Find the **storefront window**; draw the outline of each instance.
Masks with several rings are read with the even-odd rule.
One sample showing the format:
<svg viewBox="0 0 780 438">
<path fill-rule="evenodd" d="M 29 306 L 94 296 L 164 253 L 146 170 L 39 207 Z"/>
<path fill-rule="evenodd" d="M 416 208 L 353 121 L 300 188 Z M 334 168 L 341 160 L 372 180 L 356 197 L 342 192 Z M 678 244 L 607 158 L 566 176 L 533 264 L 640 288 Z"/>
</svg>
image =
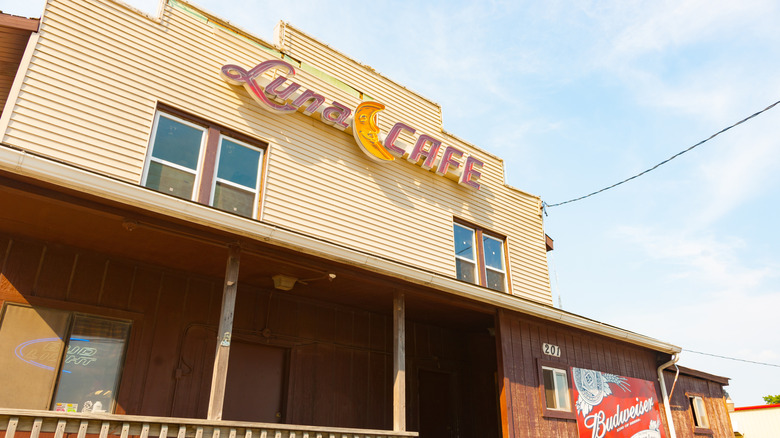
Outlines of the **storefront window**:
<svg viewBox="0 0 780 438">
<path fill-rule="evenodd" d="M 51 397 L 56 381 L 62 354 L 65 344 L 63 340 L 67 332 L 70 321 L 70 313 L 49 309 L 41 309 L 9 304 L 5 306 L 0 327 L 0 391 L 0 407 L 43 410 L 48 409 Z"/>
<path fill-rule="evenodd" d="M 126 341 L 129 335 L 130 324 L 126 322 L 104 319 L 81 315 L 75 315 L 55 396 L 51 409 L 61 411 L 74 407 L 81 412 L 106 412 L 112 409 L 123 363 Z"/>
<path fill-rule="evenodd" d="M 0 390 L 0 407 L 43 410 L 48 409 L 67 412 L 113 412 L 131 323 L 65 311 L 12 304 L 6 304 L 0 324 Z"/>
</svg>

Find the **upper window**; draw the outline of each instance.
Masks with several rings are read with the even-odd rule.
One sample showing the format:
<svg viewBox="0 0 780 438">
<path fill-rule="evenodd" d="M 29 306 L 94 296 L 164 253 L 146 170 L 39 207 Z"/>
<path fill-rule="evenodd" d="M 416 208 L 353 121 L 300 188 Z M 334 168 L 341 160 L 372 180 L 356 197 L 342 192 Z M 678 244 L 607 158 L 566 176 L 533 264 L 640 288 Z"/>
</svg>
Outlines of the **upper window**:
<svg viewBox="0 0 780 438">
<path fill-rule="evenodd" d="M 12 304 L 6 304 L 0 324 L 0 389 L 0 407 L 43 410 L 48 409 L 66 412 L 113 412 L 116 402 L 116 396 L 130 330 L 129 322 L 58 310 Z"/>
<path fill-rule="evenodd" d="M 196 183 L 200 168 L 206 135 L 206 129 L 177 118 L 158 112 L 156 119 L 151 141 L 151 151 L 143 184 L 148 187 L 183 198 L 192 199 L 195 193 Z"/>
<path fill-rule="evenodd" d="M 219 148 L 217 162 L 217 169 L 211 194 L 210 205 L 248 217 L 255 217 L 256 208 L 258 203 L 260 182 L 260 165 L 262 157 L 262 150 L 224 136 L 220 136 Z"/>
<path fill-rule="evenodd" d="M 159 111 L 156 115 L 150 142 L 150 149 L 141 185 L 179 197 L 196 201 L 247 217 L 257 217 L 261 179 L 263 149 L 223 133 L 217 126 L 203 125 Z"/>
<path fill-rule="evenodd" d="M 479 229 L 454 222 L 453 229 L 456 265 L 456 274 L 458 279 L 472 283 L 481 285 L 497 291 L 507 291 L 505 261 L 504 240 Z"/>
<path fill-rule="evenodd" d="M 690 403 L 694 421 L 695 428 L 700 429 L 708 429 L 710 428 L 708 419 L 703 398 L 700 396 L 689 396 Z"/>
</svg>

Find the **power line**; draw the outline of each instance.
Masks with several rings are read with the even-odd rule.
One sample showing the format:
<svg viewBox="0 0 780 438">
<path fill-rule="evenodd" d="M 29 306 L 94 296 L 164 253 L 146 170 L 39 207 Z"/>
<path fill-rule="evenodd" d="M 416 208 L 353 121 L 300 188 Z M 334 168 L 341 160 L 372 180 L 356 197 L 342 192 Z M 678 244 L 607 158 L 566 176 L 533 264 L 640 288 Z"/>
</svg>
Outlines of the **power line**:
<svg viewBox="0 0 780 438">
<path fill-rule="evenodd" d="M 724 359 L 755 364 L 774 367 L 780 368 L 780 365 L 760 362 L 743 359 L 735 358 L 724 356 L 713 354 L 701 352 L 685 349 L 682 350 L 687 352 L 710 356 L 719 358 Z"/>
<path fill-rule="evenodd" d="M 738 122 L 719 131 L 712 135 L 708 138 L 699 142 L 644 171 L 619 182 L 586 195 L 566 201 L 554 204 L 548 204 L 543 201 L 543 207 L 546 215 L 546 207 L 554 207 L 570 203 L 584 199 L 613 188 L 639 177 L 653 170 L 687 152 L 695 148 L 721 134 L 771 109 L 780 103 L 780 100 L 763 109 L 743 119 Z"/>
</svg>

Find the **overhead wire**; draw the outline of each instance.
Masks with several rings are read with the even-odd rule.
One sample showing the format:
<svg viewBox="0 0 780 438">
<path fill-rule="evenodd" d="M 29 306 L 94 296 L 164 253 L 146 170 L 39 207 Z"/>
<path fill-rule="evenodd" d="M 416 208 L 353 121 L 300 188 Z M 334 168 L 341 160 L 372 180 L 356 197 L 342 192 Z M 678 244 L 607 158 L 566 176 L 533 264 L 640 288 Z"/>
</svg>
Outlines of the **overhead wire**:
<svg viewBox="0 0 780 438">
<path fill-rule="evenodd" d="M 709 137 L 697 143 L 659 163 L 650 168 L 630 177 L 609 186 L 583 196 L 558 203 L 552 204 L 548 204 L 542 201 L 543 212 L 547 214 L 546 209 L 549 207 L 555 207 L 582 200 L 611 189 L 637 178 L 657 168 L 703 144 L 723 133 L 771 109 L 780 104 L 780 100 L 761 110 L 713 134 Z"/>
<path fill-rule="evenodd" d="M 749 363 L 780 368 L 780 365 L 776 364 L 767 363 L 754 361 L 743 359 L 730 357 L 719 355 L 690 350 L 684 348 L 683 351 L 698 354 L 715 357 L 729 360 Z"/>
</svg>

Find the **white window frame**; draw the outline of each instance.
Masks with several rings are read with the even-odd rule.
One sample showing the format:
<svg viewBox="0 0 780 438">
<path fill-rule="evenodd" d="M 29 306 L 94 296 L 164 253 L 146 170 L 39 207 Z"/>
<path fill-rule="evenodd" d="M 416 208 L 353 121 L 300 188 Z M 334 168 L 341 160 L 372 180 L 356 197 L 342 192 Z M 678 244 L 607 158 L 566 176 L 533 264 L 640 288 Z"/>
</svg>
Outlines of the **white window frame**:
<svg viewBox="0 0 780 438">
<path fill-rule="evenodd" d="M 213 180 L 211 186 L 209 201 L 209 205 L 213 206 L 217 183 L 220 183 L 241 189 L 250 192 L 254 194 L 252 206 L 252 218 L 257 218 L 259 207 L 259 197 L 261 186 L 265 151 L 261 148 L 255 146 L 232 137 L 220 134 L 217 152 L 215 159 Z M 223 141 L 226 137 L 230 141 L 240 145 L 259 152 L 260 153 L 255 184 L 254 188 L 247 187 L 218 177 L 220 158 L 222 150 Z"/>
<path fill-rule="evenodd" d="M 495 241 L 499 243 L 502 250 L 501 257 L 501 270 L 488 266 L 487 263 L 486 258 L 484 254 L 484 242 L 482 245 L 483 261 L 486 272 L 486 282 L 487 280 L 487 271 L 489 270 L 495 272 L 501 273 L 503 277 L 503 292 L 507 292 L 507 283 L 506 260 L 506 253 L 505 240 L 502 240 L 484 233 L 482 233 L 482 239 L 490 239 Z"/>
<path fill-rule="evenodd" d="M 457 251 L 453 251 L 456 264 L 458 260 L 464 260 L 474 265 L 474 284 L 487 287 L 487 271 L 498 272 L 503 275 L 503 290 L 490 289 L 498 292 L 509 293 L 509 279 L 507 267 L 507 259 L 506 240 L 495 236 L 491 233 L 481 228 L 465 224 L 454 219 L 453 224 L 453 236 L 452 241 L 455 245 L 455 226 L 472 232 L 472 245 L 474 249 L 474 260 L 457 254 Z M 502 250 L 501 258 L 502 270 L 499 270 L 492 267 L 488 267 L 486 263 L 483 239 L 491 239 L 500 243 Z"/>
<path fill-rule="evenodd" d="M 694 421 L 695 428 L 699 429 L 710 429 L 709 421 L 704 400 L 703 397 L 696 395 L 690 395 L 689 398 Z"/>
<path fill-rule="evenodd" d="M 191 200 L 196 199 L 201 180 L 206 142 L 207 142 L 208 128 L 191 122 L 163 111 L 157 111 L 155 117 L 152 129 L 152 134 L 149 143 L 149 148 L 146 156 L 141 183 L 142 186 L 146 186 L 150 165 L 152 161 L 195 175 L 192 192 L 189 198 Z M 195 171 L 188 168 L 153 156 L 154 146 L 156 141 L 158 125 L 161 116 L 182 124 L 202 131 L 201 142 L 199 146 L 198 158 Z"/>
<path fill-rule="evenodd" d="M 455 221 L 454 226 L 470 231 L 472 234 L 472 244 L 473 254 L 474 258 L 472 259 L 459 255 L 455 250 L 455 257 L 456 261 L 461 260 L 465 261 L 473 265 L 473 276 L 475 280 L 475 284 L 480 284 L 479 261 L 478 263 L 479 251 L 477 245 L 477 235 L 476 230 L 456 222 Z M 454 231 L 453 227 L 453 243 L 455 242 Z"/>
<path fill-rule="evenodd" d="M 546 366 L 542 366 L 542 384 L 545 401 L 545 407 L 550 410 L 570 412 L 571 410 L 571 401 L 569 387 L 569 378 L 567 370 Z M 552 371 L 553 393 L 555 394 L 553 402 L 554 400 L 555 407 L 549 407 L 547 404 L 547 388 L 544 379 L 544 371 Z M 558 380 L 555 376 L 563 376 L 566 385 L 562 388 L 558 388 Z M 559 406 L 560 393 L 565 394 L 566 406 Z"/>
<path fill-rule="evenodd" d="M 217 182 L 252 193 L 253 195 L 251 219 L 258 219 L 261 209 L 260 202 L 265 189 L 263 184 L 266 167 L 266 156 L 268 144 L 262 141 L 257 141 L 258 144 L 264 144 L 265 148 L 255 144 L 247 137 L 248 141 L 240 140 L 229 133 L 223 135 L 222 128 L 207 121 L 192 121 L 184 116 L 177 115 L 177 111 L 170 112 L 163 109 L 158 109 L 155 114 L 150 137 L 140 184 L 146 188 L 151 164 L 156 163 L 194 175 L 193 189 L 188 198 L 183 198 L 204 204 L 208 198 L 208 205 L 213 207 L 215 190 Z M 195 170 L 153 156 L 158 130 L 160 117 L 166 118 L 174 122 L 197 129 L 202 132 L 197 161 Z M 248 187 L 226 180 L 218 178 L 219 162 L 222 147 L 223 139 L 228 139 L 232 142 L 259 152 L 260 153 L 255 184 L 254 188 Z M 208 171 L 208 164 L 213 164 L 213 175 L 204 175 L 204 171 Z M 217 142 L 216 151 L 213 151 L 213 137 L 219 136 Z M 229 210 L 219 209 L 231 213 L 236 213 Z M 214 163 L 208 155 L 213 156 Z M 211 181 L 203 180 L 210 177 Z M 168 193 L 163 190 L 159 193 Z"/>
</svg>

